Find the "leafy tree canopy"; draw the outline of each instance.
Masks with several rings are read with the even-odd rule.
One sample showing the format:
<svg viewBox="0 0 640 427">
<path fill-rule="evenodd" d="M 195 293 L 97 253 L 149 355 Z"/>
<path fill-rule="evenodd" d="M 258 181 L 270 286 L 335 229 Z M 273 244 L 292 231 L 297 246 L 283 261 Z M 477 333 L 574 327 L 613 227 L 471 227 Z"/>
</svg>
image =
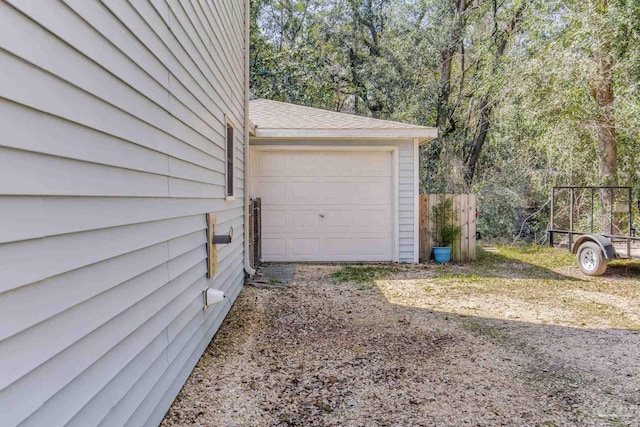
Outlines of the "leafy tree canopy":
<svg viewBox="0 0 640 427">
<path fill-rule="evenodd" d="M 482 213 L 478 226 L 485 236 L 506 238 L 521 230 L 518 218 L 531 216 L 531 236 L 543 237 L 548 223 L 547 203 L 552 185 L 583 185 L 606 184 L 631 185 L 640 199 L 640 1 L 630 0 L 252 0 L 251 89 L 254 96 L 397 121 L 439 127 L 439 139 L 423 147 L 421 154 L 421 192 L 472 191 L 479 192 Z"/>
</svg>

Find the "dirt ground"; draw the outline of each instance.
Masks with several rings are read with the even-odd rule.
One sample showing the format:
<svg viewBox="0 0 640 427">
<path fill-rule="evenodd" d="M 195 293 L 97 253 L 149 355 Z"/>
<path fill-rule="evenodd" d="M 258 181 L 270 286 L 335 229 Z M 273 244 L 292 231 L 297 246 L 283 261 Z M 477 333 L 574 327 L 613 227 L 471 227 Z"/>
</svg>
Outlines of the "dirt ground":
<svg viewBox="0 0 640 427">
<path fill-rule="evenodd" d="M 594 279 L 580 275 L 571 258 L 550 262 L 546 253 L 532 255 L 503 251 L 469 266 L 391 266 L 298 265 L 290 285 L 281 289 L 260 289 L 247 286 L 165 417 L 162 426 L 625 426 L 640 426 L 640 266 L 623 264 L 610 268 L 606 277 Z"/>
</svg>

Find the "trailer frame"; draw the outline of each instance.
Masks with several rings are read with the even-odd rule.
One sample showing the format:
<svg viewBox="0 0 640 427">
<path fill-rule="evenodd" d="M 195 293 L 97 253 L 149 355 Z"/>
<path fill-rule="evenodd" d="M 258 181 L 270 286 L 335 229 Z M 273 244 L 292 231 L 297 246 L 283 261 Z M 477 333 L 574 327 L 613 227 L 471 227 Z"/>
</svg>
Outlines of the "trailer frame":
<svg viewBox="0 0 640 427">
<path fill-rule="evenodd" d="M 602 275 L 606 269 L 606 262 L 615 259 L 640 259 L 640 250 L 634 252 L 634 243 L 640 241 L 633 224 L 633 211 L 632 188 L 627 186 L 554 186 L 551 193 L 551 201 L 550 224 L 548 232 L 548 238 L 549 246 L 554 247 L 556 235 L 567 235 L 568 247 L 573 254 L 577 254 L 578 264 L 584 273 L 590 275 Z M 591 195 L 590 230 L 577 230 L 574 223 L 575 193 L 579 191 L 589 190 Z M 609 192 L 609 201 L 607 206 L 609 217 L 609 228 L 608 233 L 594 233 L 594 204 L 596 193 L 602 194 L 603 190 Z M 627 192 L 627 209 L 625 213 L 627 217 L 627 234 L 614 234 L 614 194 L 617 190 Z M 556 198 L 559 190 L 569 190 L 569 229 L 556 228 Z M 593 267 L 585 269 L 585 263 Z"/>
</svg>

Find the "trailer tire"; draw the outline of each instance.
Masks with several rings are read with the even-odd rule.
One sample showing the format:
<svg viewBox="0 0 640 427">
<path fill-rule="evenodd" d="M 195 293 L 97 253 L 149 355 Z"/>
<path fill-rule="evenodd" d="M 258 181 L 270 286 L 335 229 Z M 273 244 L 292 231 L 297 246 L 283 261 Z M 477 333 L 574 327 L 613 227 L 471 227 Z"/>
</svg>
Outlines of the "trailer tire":
<svg viewBox="0 0 640 427">
<path fill-rule="evenodd" d="M 581 270 L 585 275 L 594 276 L 600 276 L 607 270 L 607 262 L 599 245 L 592 241 L 587 241 L 581 244 L 577 252 L 577 258 L 578 264 Z"/>
</svg>

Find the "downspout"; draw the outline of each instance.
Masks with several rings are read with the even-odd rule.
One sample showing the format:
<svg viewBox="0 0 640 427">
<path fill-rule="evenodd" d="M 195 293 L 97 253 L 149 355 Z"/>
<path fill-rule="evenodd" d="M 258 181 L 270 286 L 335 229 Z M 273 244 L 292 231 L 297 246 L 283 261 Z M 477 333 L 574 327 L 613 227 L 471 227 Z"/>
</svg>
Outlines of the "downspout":
<svg viewBox="0 0 640 427">
<path fill-rule="evenodd" d="M 250 126 L 249 103 L 249 87 L 250 83 L 249 78 L 250 32 L 250 0 L 245 0 L 245 19 L 244 17 L 245 31 L 244 56 L 245 56 L 244 91 L 244 186 L 244 271 L 250 276 L 254 275 L 256 271 L 250 266 L 249 251 L 249 213 L 250 196 L 249 193 L 250 171 L 249 154 L 249 132 Z"/>
</svg>

